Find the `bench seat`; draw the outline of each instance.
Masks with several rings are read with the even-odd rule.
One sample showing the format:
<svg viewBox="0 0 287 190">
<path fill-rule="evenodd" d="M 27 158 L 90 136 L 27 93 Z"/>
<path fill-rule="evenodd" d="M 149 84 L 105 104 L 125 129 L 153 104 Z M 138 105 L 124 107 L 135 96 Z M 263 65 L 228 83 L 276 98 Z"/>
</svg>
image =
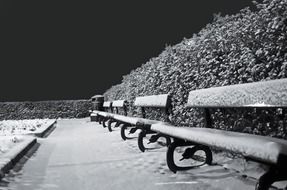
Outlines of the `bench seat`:
<svg viewBox="0 0 287 190">
<path fill-rule="evenodd" d="M 178 127 L 172 126 L 167 124 L 160 123 L 151 125 L 151 130 L 167 135 L 174 137 L 201 144 L 208 146 L 216 147 L 222 149 L 238 153 L 248 158 L 270 164 L 277 164 L 281 160 L 282 162 L 282 155 L 286 160 L 287 156 L 287 141 L 281 139 L 264 136 L 261 136 L 250 134 L 234 132 L 221 130 L 204 128 Z"/>
<path fill-rule="evenodd" d="M 92 117 L 93 116 L 97 116 L 97 113 L 91 113 L 90 116 Z"/>
<path fill-rule="evenodd" d="M 110 117 L 118 121 L 134 125 L 143 124 L 147 125 L 151 125 L 156 123 L 160 123 L 158 122 L 160 121 L 147 119 L 136 117 L 132 117 L 126 116 L 115 114 L 111 114 Z"/>
<path fill-rule="evenodd" d="M 110 117 L 112 114 L 113 113 L 105 112 L 98 112 L 97 115 L 104 117 Z"/>
<path fill-rule="evenodd" d="M 106 112 L 95 110 L 90 114 L 90 116 L 94 116 L 101 115 L 104 113 L 106 113 Z"/>
<path fill-rule="evenodd" d="M 95 115 L 94 116 L 98 114 L 98 113 L 102 111 L 95 110 L 91 112 L 91 115 Z"/>
</svg>

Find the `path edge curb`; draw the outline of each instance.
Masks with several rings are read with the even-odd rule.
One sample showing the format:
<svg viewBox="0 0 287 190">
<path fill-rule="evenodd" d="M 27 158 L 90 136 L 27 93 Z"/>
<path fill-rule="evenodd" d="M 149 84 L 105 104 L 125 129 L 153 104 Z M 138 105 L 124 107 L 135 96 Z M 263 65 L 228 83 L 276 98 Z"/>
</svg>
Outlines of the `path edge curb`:
<svg viewBox="0 0 287 190">
<path fill-rule="evenodd" d="M 0 163 L 0 181 L 5 175 L 5 174 L 9 172 L 18 162 L 37 142 L 37 139 L 35 138 L 29 138 L 25 140 L 21 143 L 12 149 L 11 152 L 8 152 L 8 156 L 6 155 L 3 162 L 5 163 Z"/>
<path fill-rule="evenodd" d="M 43 138 L 47 136 L 45 135 L 48 134 L 51 129 L 52 131 L 52 129 L 55 125 L 57 122 L 57 120 L 56 120 L 49 125 L 46 126 L 48 127 L 42 128 L 44 129 L 38 132 L 33 134 L 32 132 L 32 134 L 37 137 Z"/>
</svg>

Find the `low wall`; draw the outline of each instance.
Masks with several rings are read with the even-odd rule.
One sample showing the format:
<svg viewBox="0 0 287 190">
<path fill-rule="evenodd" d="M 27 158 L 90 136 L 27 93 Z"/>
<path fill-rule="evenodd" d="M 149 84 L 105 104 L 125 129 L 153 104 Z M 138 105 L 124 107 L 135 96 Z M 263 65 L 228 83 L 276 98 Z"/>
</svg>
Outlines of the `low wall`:
<svg viewBox="0 0 287 190">
<path fill-rule="evenodd" d="M 89 116 L 88 110 L 92 109 L 91 108 L 91 102 L 88 100 L 62 100 L 58 101 L 48 101 L 26 102 L 0 102 L 0 120 L 9 119 L 15 120 L 18 119 L 24 119 L 47 118 L 80 118 Z"/>
</svg>

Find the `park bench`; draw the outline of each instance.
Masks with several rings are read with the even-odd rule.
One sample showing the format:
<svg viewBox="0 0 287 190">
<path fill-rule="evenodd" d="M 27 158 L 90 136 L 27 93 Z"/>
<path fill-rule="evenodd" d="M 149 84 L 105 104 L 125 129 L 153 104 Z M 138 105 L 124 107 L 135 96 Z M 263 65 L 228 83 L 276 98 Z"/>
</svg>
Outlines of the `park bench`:
<svg viewBox="0 0 287 190">
<path fill-rule="evenodd" d="M 126 116 L 127 116 L 127 101 L 125 100 L 117 100 L 112 102 L 112 113 L 108 114 L 109 115 L 105 118 L 108 120 L 108 124 L 107 126 L 109 127 L 107 127 L 110 132 L 112 132 L 112 128 L 111 124 L 115 122 L 117 124 L 113 127 L 119 127 L 120 125 L 120 123 L 115 121 L 116 120 L 110 119 L 113 117 L 117 115 L 123 114 L 121 115 Z M 112 114 L 113 113 L 115 114 Z"/>
<path fill-rule="evenodd" d="M 103 107 L 104 111 L 100 111 L 96 110 L 92 112 L 91 116 L 94 115 L 96 116 L 99 123 L 102 124 L 103 124 L 104 127 L 106 127 L 105 123 L 109 115 L 109 114 L 113 112 L 112 106 L 112 102 L 110 101 L 106 101 L 103 103 Z"/>
<path fill-rule="evenodd" d="M 214 129 L 211 112 L 212 109 L 263 109 L 286 109 L 287 105 L 287 79 L 274 80 L 234 85 L 196 90 L 190 92 L 188 98 L 187 107 L 191 108 L 204 109 L 204 115 L 206 128 L 184 127 L 179 127 L 173 126 L 167 123 L 156 123 L 149 126 L 151 130 L 174 138 L 174 142 L 169 145 L 166 156 L 168 166 L 171 171 L 175 172 L 179 170 L 191 169 L 195 166 L 189 166 L 185 167 L 179 166 L 175 163 L 174 156 L 175 149 L 178 147 L 193 146 L 185 149 L 182 159 L 192 159 L 196 152 L 200 150 L 205 154 L 203 164 L 212 164 L 212 153 L 211 148 L 219 149 L 239 154 L 246 158 L 247 160 L 251 160 L 265 164 L 269 167 L 268 171 L 260 177 L 256 187 L 257 190 L 267 190 L 271 186 L 273 182 L 287 179 L 287 140 L 270 137 L 244 133 Z"/>
<path fill-rule="evenodd" d="M 121 125 L 121 136 L 123 140 L 129 139 L 126 134 L 125 130 L 130 129 L 128 133 L 134 133 L 138 130 L 142 130 L 141 131 L 138 136 L 138 146 L 140 150 L 144 152 L 146 148 L 145 147 L 143 141 L 144 137 L 149 134 L 152 134 L 149 143 L 153 143 L 157 141 L 161 137 L 165 137 L 167 146 L 171 142 L 170 138 L 162 134 L 157 134 L 157 132 L 150 130 L 150 127 L 145 127 L 162 121 L 146 119 L 146 108 L 155 108 L 164 113 L 165 119 L 163 120 L 168 121 L 168 116 L 170 113 L 170 96 L 167 94 L 163 94 L 161 95 L 146 96 L 140 97 L 136 97 L 134 104 L 134 106 L 140 108 L 141 112 L 139 117 L 127 116 L 127 112 L 125 110 L 125 115 L 106 113 L 105 117 L 108 122 L 108 127 L 111 132 L 111 123 L 115 122 L 116 123 L 115 127 Z M 121 101 L 118 101 L 119 107 L 122 107 Z M 112 106 L 115 106 L 114 102 L 118 102 L 114 101 Z"/>
</svg>

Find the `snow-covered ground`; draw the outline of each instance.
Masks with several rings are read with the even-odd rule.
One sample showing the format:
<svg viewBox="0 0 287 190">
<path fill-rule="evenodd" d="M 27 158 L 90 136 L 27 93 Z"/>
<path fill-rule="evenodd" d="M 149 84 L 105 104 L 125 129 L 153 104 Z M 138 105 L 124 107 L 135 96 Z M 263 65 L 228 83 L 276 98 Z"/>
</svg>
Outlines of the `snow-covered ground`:
<svg viewBox="0 0 287 190">
<path fill-rule="evenodd" d="M 4 182 L 0 183 L 0 189 L 7 190 L 54 189 L 67 189 L 71 190 L 76 189 L 127 190 L 131 189 L 170 190 L 175 189 L 182 190 L 187 189 L 210 190 L 253 190 L 259 176 L 264 172 L 260 166 L 255 163 L 247 162 L 239 157 L 234 158 L 226 157 L 225 153 L 220 153 L 214 154 L 214 165 L 210 166 L 204 166 L 185 171 L 180 171 L 175 174 L 170 171 L 166 164 L 166 148 L 157 144 L 150 144 L 150 149 L 143 153 L 138 149 L 136 137 L 123 142 L 120 136 L 120 129 L 116 127 L 112 133 L 95 122 L 89 122 L 89 119 L 62 119 L 58 121 L 58 127 L 50 137 L 41 142 L 41 145 L 33 157 L 26 162 L 21 171 L 15 171 L 5 177 Z M 183 165 L 190 164 L 191 160 L 184 160 Z M 178 150 L 179 152 L 175 155 L 180 157 L 182 150 Z M 138 135 L 133 134 L 134 137 Z"/>
<path fill-rule="evenodd" d="M 50 190 L 57 189 L 70 190 L 76 189 L 127 190 L 141 189 L 160 190 L 170 190 L 174 189 L 181 190 L 187 189 L 208 190 L 253 190 L 258 179 L 265 169 L 257 163 L 245 160 L 240 157 L 234 157 L 225 152 L 217 152 L 214 156 L 214 165 L 210 166 L 206 165 L 186 171 L 180 171 L 175 174 L 168 169 L 166 162 L 166 148 L 157 144 L 150 144 L 148 150 L 143 153 L 138 149 L 137 142 L 137 138 L 133 138 L 123 142 L 120 136 L 120 128 L 114 128 L 112 133 L 95 122 L 90 122 L 88 117 L 84 119 L 64 119 L 58 120 L 58 126 L 54 132 L 48 138 L 41 141 L 41 145 L 31 158 L 27 161 L 21 170 L 16 169 L 6 175 L 0 183 L 0 190 L 29 190 L 33 189 Z M 181 158 L 181 154 L 183 149 L 176 150 L 175 160 L 181 165 L 190 165 L 192 160 L 186 160 L 179 162 L 177 158 Z M 286 185 L 286 181 L 281 184 L 273 184 L 283 189 Z M 131 138 L 138 135 L 132 134 Z"/>
<path fill-rule="evenodd" d="M 0 156 L 7 152 L 14 146 L 18 143 L 23 141 L 23 136 L 16 135 L 18 136 L 12 135 L 14 136 L 0 136 Z"/>
<path fill-rule="evenodd" d="M 40 128 L 50 124 L 56 120 L 48 119 L 33 119 L 31 120 L 8 120 L 0 121 L 0 136 L 4 136 L 9 135 L 7 136 L 14 135 L 20 135 L 29 134 L 37 132 Z"/>
<path fill-rule="evenodd" d="M 35 119 L 31 120 L 6 120 L 0 121 L 0 156 L 7 152 L 14 146 L 18 143 L 23 141 L 24 137 L 23 135 L 31 134 L 35 133 L 48 125 L 50 125 L 56 120 L 48 119 Z"/>
</svg>

